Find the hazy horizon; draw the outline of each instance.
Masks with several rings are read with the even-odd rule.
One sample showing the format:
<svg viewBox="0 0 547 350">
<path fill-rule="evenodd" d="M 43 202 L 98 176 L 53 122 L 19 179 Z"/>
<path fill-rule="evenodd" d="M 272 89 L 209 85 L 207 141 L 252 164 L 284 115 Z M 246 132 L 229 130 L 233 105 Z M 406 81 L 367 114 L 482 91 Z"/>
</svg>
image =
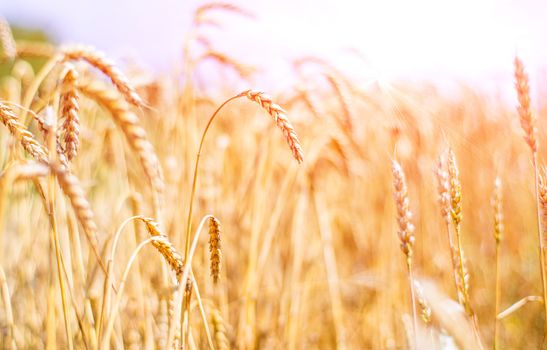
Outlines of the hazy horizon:
<svg viewBox="0 0 547 350">
<path fill-rule="evenodd" d="M 251 64 L 268 62 L 274 77 L 285 72 L 287 63 L 292 58 L 310 53 L 329 58 L 357 76 L 375 76 L 387 80 L 403 78 L 432 80 L 451 79 L 495 86 L 511 74 L 513 58 L 516 52 L 524 59 L 532 76 L 544 75 L 547 52 L 544 45 L 547 22 L 542 19 L 547 10 L 547 5 L 538 1 L 441 1 L 425 0 L 409 2 L 394 0 L 377 3 L 372 2 L 286 1 L 272 3 L 264 0 L 250 2 L 238 1 L 233 3 L 254 13 L 256 19 L 242 19 L 238 16 L 222 15 L 223 30 L 209 29 L 216 46 Z M 143 65 L 156 71 L 168 72 L 182 56 L 182 45 L 195 8 L 204 3 L 200 1 L 180 2 L 172 0 L 161 0 L 153 2 L 122 0 L 114 2 L 103 0 L 91 2 L 21 0 L 1 2 L 0 13 L 15 24 L 43 29 L 61 43 L 83 43 L 93 45 L 114 57 L 131 56 Z M 366 64 L 347 61 L 348 49 L 358 50 L 366 60 Z"/>
</svg>

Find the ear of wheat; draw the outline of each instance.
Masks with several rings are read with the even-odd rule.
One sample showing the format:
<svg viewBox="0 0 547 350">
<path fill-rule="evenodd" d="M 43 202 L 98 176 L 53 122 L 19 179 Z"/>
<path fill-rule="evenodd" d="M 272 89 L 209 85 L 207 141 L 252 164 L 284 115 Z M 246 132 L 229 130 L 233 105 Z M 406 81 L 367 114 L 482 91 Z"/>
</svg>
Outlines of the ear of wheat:
<svg viewBox="0 0 547 350">
<path fill-rule="evenodd" d="M 0 118 L 3 124 L 8 128 L 10 132 L 21 144 L 24 150 L 37 160 L 48 162 L 48 151 L 36 140 L 34 136 L 24 125 L 19 122 L 17 117 L 12 109 L 0 100 Z"/>
<path fill-rule="evenodd" d="M 149 182 L 157 196 L 155 206 L 159 208 L 164 188 L 163 173 L 157 156 L 153 146 L 148 140 L 145 129 L 140 125 L 138 117 L 130 111 L 129 107 L 116 91 L 108 88 L 99 82 L 80 82 L 77 87 L 82 93 L 106 108 L 110 113 L 123 132 L 129 144 L 138 157 Z"/>
<path fill-rule="evenodd" d="M 151 236 L 155 236 L 162 237 L 162 240 L 156 240 L 152 241 L 152 244 L 164 258 L 173 271 L 176 275 L 179 282 L 184 268 L 183 258 L 173 245 L 169 240 L 166 234 L 161 231 L 157 222 L 150 218 L 143 217 L 139 217 L 140 220 L 145 223 L 147 230 Z"/>
<path fill-rule="evenodd" d="M 401 244 L 401 248 L 407 259 L 407 264 L 410 264 L 413 253 L 413 247 L 415 239 L 414 234 L 414 226 L 412 222 L 412 214 L 409 207 L 409 202 L 405 177 L 401 167 L 396 161 L 392 161 L 392 167 L 394 192 L 394 196 L 397 212 L 397 220 L 399 228 L 399 232 L 398 233 Z"/>
<path fill-rule="evenodd" d="M 285 111 L 278 105 L 273 102 L 270 96 L 259 91 L 253 90 L 248 90 L 241 93 L 239 96 L 244 96 L 252 101 L 257 103 L 267 111 L 273 118 L 279 128 L 283 133 L 286 139 L 290 149 L 295 159 L 300 163 L 303 161 L 303 154 L 301 146 L 294 128 L 287 117 Z"/>
<path fill-rule="evenodd" d="M 462 196 L 461 185 L 459 177 L 459 173 L 454 152 L 450 149 L 448 153 L 448 175 L 450 187 L 450 200 L 451 216 L 456 236 L 456 243 L 453 247 L 457 250 L 454 255 L 454 265 L 457 270 L 457 284 L 459 301 L 465 309 L 467 314 L 471 316 L 474 314 L 469 300 L 469 273 L 466 264 L 465 256 L 462 245 L 461 234 L 462 208 Z"/>
<path fill-rule="evenodd" d="M 221 232 L 220 223 L 218 219 L 214 217 L 210 217 L 209 224 L 209 244 L 211 271 L 211 275 L 213 278 L 214 284 L 218 282 L 220 276 L 221 262 Z"/>
<path fill-rule="evenodd" d="M 74 60 L 83 60 L 99 70 L 109 77 L 112 82 L 128 102 L 137 107 L 143 107 L 144 103 L 124 74 L 118 69 L 114 63 L 106 58 L 104 54 L 90 47 L 80 46 L 73 47 L 68 47 L 62 50 L 65 61 Z"/>
<path fill-rule="evenodd" d="M 413 247 L 415 239 L 414 232 L 415 228 L 412 222 L 412 214 L 409 207 L 409 201 L 405 175 L 399 163 L 393 160 L 392 165 L 393 182 L 394 192 L 393 192 L 397 213 L 397 221 L 399 228 L 398 234 L 400 242 L 400 247 L 406 258 L 406 263 L 408 271 L 408 276 L 410 291 L 412 311 L 414 341 L 413 342 L 415 349 L 417 346 L 417 318 L 412 261 Z"/>
<path fill-rule="evenodd" d="M 524 131 L 524 137 L 532 152 L 535 154 L 538 146 L 536 137 L 537 131 L 535 126 L 536 122 L 535 118 L 531 111 L 530 102 L 529 79 L 522 62 L 518 57 L 515 57 L 514 63 L 515 69 L 515 86 L 519 103 L 517 107 L 521 126 Z"/>
<path fill-rule="evenodd" d="M 60 115 L 63 120 L 63 123 L 60 131 L 64 134 L 63 140 L 64 144 L 63 150 L 68 161 L 70 161 L 76 157 L 79 147 L 79 130 L 80 126 L 79 115 L 78 94 L 76 88 L 76 82 L 78 75 L 74 67 L 70 65 L 67 65 L 62 76 L 61 86 L 60 107 Z"/>
<path fill-rule="evenodd" d="M 56 176 L 60 187 L 63 192 L 68 198 L 79 222 L 82 226 L 87 239 L 102 268 L 106 271 L 106 269 L 102 261 L 100 253 L 97 244 L 97 234 L 98 228 L 96 224 L 93 211 L 84 191 L 78 179 L 66 166 L 55 163 L 48 163 L 52 171 Z"/>
<path fill-rule="evenodd" d="M 540 207 L 541 217 L 541 226 L 543 233 L 543 235 L 547 234 L 547 167 L 542 167 L 542 171 L 539 175 L 538 191 Z"/>
<path fill-rule="evenodd" d="M 13 37 L 11 29 L 9 24 L 4 18 L 0 17 L 0 42 L 2 49 L 4 57 L 10 60 L 14 59 L 17 53 L 16 49 L 16 45 Z"/>
</svg>

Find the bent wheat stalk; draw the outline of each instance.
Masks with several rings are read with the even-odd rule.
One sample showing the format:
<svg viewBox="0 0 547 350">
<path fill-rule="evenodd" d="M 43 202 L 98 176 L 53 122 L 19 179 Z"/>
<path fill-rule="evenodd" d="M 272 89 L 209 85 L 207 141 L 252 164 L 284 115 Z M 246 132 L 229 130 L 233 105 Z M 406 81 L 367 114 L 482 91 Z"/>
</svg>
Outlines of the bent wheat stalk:
<svg viewBox="0 0 547 350">
<path fill-rule="evenodd" d="M 215 111 L 209 119 L 201 138 L 196 158 L 193 177 L 192 188 L 190 196 L 189 207 L 186 231 L 185 256 L 185 261 L 187 260 L 190 243 L 190 231 L 192 222 L 193 206 L 193 200 L 195 195 L 200 158 L 205 138 L 212 123 L 222 108 L 232 101 L 242 97 L 246 97 L 262 106 L 274 119 L 277 125 L 282 131 L 292 152 L 295 159 L 300 163 L 303 161 L 303 154 L 300 143 L 292 125 L 288 119 L 284 110 L 278 105 L 273 103 L 271 97 L 261 92 L 254 90 L 246 90 L 241 93 L 230 98 L 223 102 Z"/>
</svg>

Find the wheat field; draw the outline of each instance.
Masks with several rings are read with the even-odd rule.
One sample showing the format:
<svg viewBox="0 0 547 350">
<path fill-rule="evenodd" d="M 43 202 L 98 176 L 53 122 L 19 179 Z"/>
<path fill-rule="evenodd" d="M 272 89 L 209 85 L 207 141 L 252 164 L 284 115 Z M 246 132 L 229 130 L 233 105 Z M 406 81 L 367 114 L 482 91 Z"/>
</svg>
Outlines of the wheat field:
<svg viewBox="0 0 547 350">
<path fill-rule="evenodd" d="M 547 112 L 530 96 L 542 97 L 531 90 L 525 61 L 507 62 L 507 75 L 512 77 L 513 100 L 509 102 L 463 84 L 449 97 L 433 85 L 355 80 L 323 57 L 301 57 L 292 62 L 299 84 L 279 91 L 256 91 L 254 72 L 269 66 L 254 67 L 214 48 L 202 28 L 220 23 L 225 16 L 247 16 L 249 11 L 226 3 L 209 3 L 198 8 L 184 48 L 182 68 L 169 77 L 118 64 L 93 47 L 56 45 L 14 38 L 7 21 L 0 21 L 1 44 L 0 117 L 0 349 L 461 349 L 539 349 L 547 345 L 545 265 L 543 253 L 547 223 L 547 169 L 544 162 Z M 208 60 L 234 80 L 232 84 L 203 87 L 201 64 Z"/>
</svg>

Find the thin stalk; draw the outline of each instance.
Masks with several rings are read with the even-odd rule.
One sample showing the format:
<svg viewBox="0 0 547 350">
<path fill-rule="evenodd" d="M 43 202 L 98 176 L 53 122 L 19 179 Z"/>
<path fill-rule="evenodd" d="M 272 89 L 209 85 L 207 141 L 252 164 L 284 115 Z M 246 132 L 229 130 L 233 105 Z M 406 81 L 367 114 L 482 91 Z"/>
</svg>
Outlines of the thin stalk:
<svg viewBox="0 0 547 350">
<path fill-rule="evenodd" d="M 190 196 L 188 216 L 187 219 L 185 249 L 184 261 L 186 261 L 188 256 L 190 245 L 190 233 L 192 221 L 193 207 L 193 200 L 195 195 L 200 158 L 205 138 L 206 135 L 213 121 L 222 108 L 231 101 L 241 97 L 241 95 L 237 95 L 230 98 L 221 104 L 216 110 L 210 118 L 202 135 L 199 146 L 198 151 L 196 158 L 193 176 L 192 187 Z"/>
<path fill-rule="evenodd" d="M 61 264 L 61 257 L 60 244 L 57 229 L 57 225 L 54 206 L 55 200 L 55 178 L 53 174 L 49 178 L 48 184 L 49 198 L 49 214 L 51 226 L 51 233 L 53 237 L 58 275 L 61 292 L 61 295 L 67 342 L 68 349 L 72 350 L 73 348 L 72 332 L 68 312 L 68 308 L 66 299 L 65 282 L 63 276 Z"/>
<path fill-rule="evenodd" d="M 539 194 L 539 180 L 538 161 L 537 152 L 533 152 L 533 163 L 535 179 L 535 186 L 536 208 L 536 216 L 538 237 L 539 245 L 540 267 L 542 287 L 543 296 L 543 300 L 547 300 L 547 291 L 545 271 L 545 261 L 543 241 L 543 236 L 541 224 L 541 208 Z M 547 303 L 543 302 L 545 315 L 544 330 L 544 338 L 547 333 Z"/>
<path fill-rule="evenodd" d="M 480 349 L 482 350 L 484 349 L 481 338 L 478 325 L 478 321 L 475 313 L 471 306 L 469 298 L 468 291 L 466 287 L 465 280 L 464 262 L 463 249 L 461 239 L 461 230 L 458 224 L 455 229 L 457 238 L 459 258 L 460 260 L 460 269 L 459 274 L 460 272 L 461 280 L 463 285 L 463 289 L 464 297 L 467 301 L 466 313 L 468 313 L 472 320 L 474 334 L 476 338 L 477 343 Z"/>
<path fill-rule="evenodd" d="M 414 349 L 418 350 L 417 343 L 417 316 L 415 296 L 413 272 L 412 265 L 412 261 L 410 257 L 407 258 L 407 263 L 409 282 L 411 298 L 412 308 L 413 321 Z"/>
<path fill-rule="evenodd" d="M 34 98 L 40 86 L 47 76 L 55 67 L 59 61 L 61 57 L 60 55 L 55 55 L 47 61 L 38 73 L 29 86 L 24 96 L 22 103 L 23 106 L 21 118 L 23 125 L 27 125 L 27 111 L 31 109 L 31 105 Z"/>
<path fill-rule="evenodd" d="M 162 239 L 162 236 L 153 236 L 140 243 L 134 251 L 131 256 L 127 264 L 121 279 L 120 284 L 118 288 L 118 293 L 114 302 L 112 310 L 112 315 L 110 315 L 108 323 L 103 337 L 102 342 L 101 349 L 109 349 L 110 344 L 110 340 L 111 335 L 118 313 L 117 311 L 120 305 L 123 293 L 128 275 L 131 268 L 137 256 L 144 246 L 153 241 Z"/>
<path fill-rule="evenodd" d="M 449 249 L 452 268 L 455 286 L 456 287 L 456 291 L 458 290 L 457 273 L 457 268 L 455 264 L 454 251 L 454 246 L 453 237 L 452 235 L 450 223 L 447 222 L 446 225 L 447 229 L 447 233 L 449 245 Z"/>
<path fill-rule="evenodd" d="M 175 305 L 183 304 L 182 295 L 184 294 L 186 286 L 186 282 L 188 278 L 191 273 L 191 264 L 193 256 L 195 252 L 200 234 L 204 226 L 208 219 L 212 217 L 212 215 L 206 215 L 202 219 L 194 236 L 191 249 L 189 251 L 188 259 L 185 259 L 184 269 L 180 280 L 179 291 L 177 292 Z M 175 307 L 175 313 L 173 316 L 173 322 L 171 322 L 168 333 L 168 340 L 167 344 L 172 344 L 175 338 L 175 320 L 185 317 L 178 312 L 182 313 L 182 305 L 181 308 Z M 182 340 L 185 338 L 181 338 L 181 342 Z"/>
<path fill-rule="evenodd" d="M 500 278 L 499 274 L 500 256 L 500 244 L 498 240 L 496 243 L 496 247 L 495 280 L 495 319 L 494 336 L 494 340 L 493 349 L 496 350 L 498 349 L 499 323 L 499 319 L 497 317 L 498 313 L 499 314 L 501 290 Z"/>
</svg>

